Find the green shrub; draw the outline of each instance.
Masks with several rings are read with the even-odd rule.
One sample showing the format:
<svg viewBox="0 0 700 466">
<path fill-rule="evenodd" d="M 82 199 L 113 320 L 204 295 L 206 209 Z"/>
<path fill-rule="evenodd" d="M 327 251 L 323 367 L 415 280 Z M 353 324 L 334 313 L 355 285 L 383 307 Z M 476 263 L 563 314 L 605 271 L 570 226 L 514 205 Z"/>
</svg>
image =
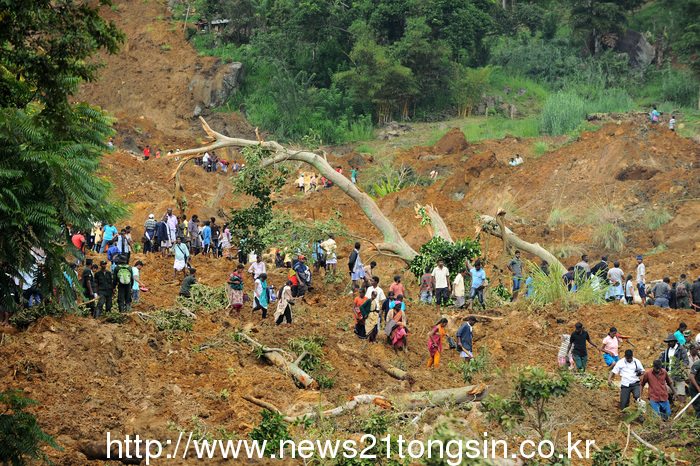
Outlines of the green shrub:
<svg viewBox="0 0 700 466">
<path fill-rule="evenodd" d="M 536 159 L 540 157 L 544 154 L 550 150 L 548 149 L 550 149 L 548 144 L 542 141 L 537 141 L 533 146 L 532 153 L 532 157 Z"/>
<path fill-rule="evenodd" d="M 287 343 L 287 349 L 290 351 L 300 355 L 305 351 L 309 354 L 299 363 L 299 367 L 306 372 L 310 372 L 320 366 L 325 355 L 322 349 L 322 347 L 325 341 L 325 338 L 319 335 L 312 335 L 308 336 L 302 336 L 295 338 L 289 339 Z"/>
<path fill-rule="evenodd" d="M 265 409 L 261 413 L 262 419 L 261 423 L 253 429 L 249 434 L 250 439 L 258 441 L 261 446 L 265 442 L 265 456 L 269 457 L 274 454 L 279 454 L 279 448 L 282 442 L 286 440 L 290 440 L 291 436 L 284 421 L 284 415 L 277 413 L 273 413 Z"/>
<path fill-rule="evenodd" d="M 49 464 L 53 464 L 46 454 L 40 447 L 45 444 L 59 451 L 65 450 L 56 443 L 52 437 L 44 432 L 39 426 L 35 415 L 25 412 L 26 408 L 39 405 L 37 401 L 22 396 L 22 392 L 17 389 L 5 392 L 0 392 L 0 449 L 0 459 L 3 465 L 17 466 L 27 464 L 33 460 L 38 460 Z"/>
<path fill-rule="evenodd" d="M 561 278 L 564 271 L 551 266 L 549 275 L 545 274 L 539 266 L 527 261 L 527 267 L 530 272 L 531 284 L 533 291 L 529 299 L 532 304 L 541 307 L 547 304 L 556 302 L 560 304 L 564 310 L 569 310 L 580 307 L 580 306 L 603 303 L 606 293 L 610 286 L 606 281 L 596 284 L 591 280 L 582 279 L 577 281 L 577 291 L 569 291 L 567 286 Z"/>
<path fill-rule="evenodd" d="M 423 274 L 426 267 L 435 268 L 439 259 L 443 259 L 445 267 L 449 268 L 451 281 L 456 275 L 465 265 L 465 259 L 474 260 L 481 252 L 477 241 L 474 241 L 467 237 L 463 239 L 459 239 L 453 244 L 439 237 L 433 237 L 430 241 L 420 247 L 420 254 L 413 259 L 409 266 L 410 270 L 418 280 Z"/>
<path fill-rule="evenodd" d="M 550 95 L 543 108 L 541 116 L 541 127 L 544 132 L 553 135 L 567 134 L 577 128 L 586 116 L 586 102 L 573 92 L 560 92 Z"/>
<path fill-rule="evenodd" d="M 634 101 L 625 89 L 606 89 L 588 104 L 588 113 L 628 113 L 633 109 Z"/>
<path fill-rule="evenodd" d="M 126 314 L 122 313 L 117 310 L 117 311 L 104 312 L 101 316 L 104 321 L 110 323 L 123 324 L 126 320 Z"/>
<path fill-rule="evenodd" d="M 658 253 L 663 252 L 668 250 L 668 247 L 664 244 L 660 244 L 654 248 L 644 253 L 644 255 L 653 255 Z"/>
<path fill-rule="evenodd" d="M 525 411 L 522 406 L 518 401 L 491 394 L 481 404 L 481 410 L 485 413 L 488 420 L 496 421 L 506 431 L 511 430 L 516 426 L 522 423 L 525 417 Z"/>
<path fill-rule="evenodd" d="M 368 145 L 367 144 L 363 144 L 361 145 L 356 147 L 355 150 L 356 152 L 374 154 L 376 153 L 376 150 L 372 148 Z"/>
<path fill-rule="evenodd" d="M 356 119 L 350 122 L 347 129 L 342 136 L 342 142 L 351 143 L 370 140 L 374 138 L 374 128 L 371 115 L 359 115 Z"/>
<path fill-rule="evenodd" d="M 167 44 L 165 44 L 161 46 L 161 49 L 165 51 L 167 51 L 171 50 L 171 46 Z"/>
<path fill-rule="evenodd" d="M 521 370 L 516 378 L 514 386 L 514 398 L 518 400 L 524 408 L 528 408 L 532 411 L 529 413 L 533 420 L 533 426 L 540 435 L 541 439 L 545 437 L 545 432 L 544 423 L 548 418 L 548 413 L 547 404 L 557 398 L 565 396 L 568 392 L 573 380 L 571 375 L 561 371 L 556 378 L 548 374 L 540 367 L 534 367 L 527 367 Z"/>
<path fill-rule="evenodd" d="M 564 207 L 565 208 L 558 208 L 552 209 L 546 222 L 548 226 L 552 228 L 556 228 L 568 224 L 573 220 L 573 216 L 568 208 Z"/>
<path fill-rule="evenodd" d="M 459 374 L 461 374 L 464 384 L 472 383 L 476 375 L 482 373 L 485 375 L 489 375 L 489 368 L 493 366 L 493 361 L 490 356 L 488 350 L 487 345 L 483 345 L 480 349 L 477 355 L 470 361 L 463 360 L 458 364 L 451 362 L 449 364 L 450 369 Z"/>
<path fill-rule="evenodd" d="M 54 300 L 44 300 L 40 305 L 36 306 L 22 308 L 13 314 L 10 320 L 13 325 L 20 329 L 28 327 L 32 323 L 45 316 L 51 316 L 57 319 L 66 313 L 66 309 Z"/>
<path fill-rule="evenodd" d="M 594 228 L 593 239 L 596 245 L 601 248 L 610 249 L 617 251 L 621 251 L 626 242 L 624 233 L 619 225 L 610 222 L 606 222 Z"/>
<path fill-rule="evenodd" d="M 646 213 L 644 217 L 644 224 L 648 230 L 656 230 L 669 221 L 674 217 L 665 209 L 658 209 L 656 210 L 652 210 Z"/>
</svg>

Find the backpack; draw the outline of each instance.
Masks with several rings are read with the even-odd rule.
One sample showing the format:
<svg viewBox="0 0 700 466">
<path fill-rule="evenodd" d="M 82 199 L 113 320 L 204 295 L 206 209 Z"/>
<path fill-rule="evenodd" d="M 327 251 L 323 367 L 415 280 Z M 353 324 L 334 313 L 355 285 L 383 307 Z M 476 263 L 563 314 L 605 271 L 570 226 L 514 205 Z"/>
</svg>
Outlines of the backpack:
<svg viewBox="0 0 700 466">
<path fill-rule="evenodd" d="M 678 298 L 687 297 L 688 295 L 688 291 L 684 283 L 683 284 L 682 282 L 677 285 L 676 290 L 676 297 Z"/>
<path fill-rule="evenodd" d="M 130 285 L 132 280 L 132 272 L 131 267 L 119 266 L 116 272 L 119 283 L 123 285 Z"/>
</svg>

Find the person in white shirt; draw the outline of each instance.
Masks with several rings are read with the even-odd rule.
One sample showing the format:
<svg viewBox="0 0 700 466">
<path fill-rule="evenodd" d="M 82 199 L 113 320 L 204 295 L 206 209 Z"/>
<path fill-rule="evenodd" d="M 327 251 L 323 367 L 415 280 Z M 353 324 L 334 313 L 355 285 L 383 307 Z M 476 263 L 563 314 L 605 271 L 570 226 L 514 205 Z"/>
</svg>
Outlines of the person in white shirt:
<svg viewBox="0 0 700 466">
<path fill-rule="evenodd" d="M 465 292 L 464 277 L 467 273 L 466 269 L 462 269 L 456 276 L 453 283 L 453 295 L 455 299 L 454 304 L 455 308 L 461 308 L 466 304 Z"/>
<path fill-rule="evenodd" d="M 646 281 L 645 270 L 645 266 L 643 262 L 643 257 L 641 254 L 637 256 L 638 268 L 637 266 L 636 281 L 637 287 L 640 297 L 643 302 L 643 306 L 646 307 L 646 296 L 645 285 Z"/>
<path fill-rule="evenodd" d="M 640 380 L 645 371 L 644 367 L 640 361 L 633 357 L 633 351 L 629 349 L 625 351 L 625 357 L 617 362 L 608 377 L 608 385 L 612 387 L 612 381 L 613 375 L 619 374 L 621 378 L 620 406 L 623 411 L 629 403 L 631 394 L 635 401 L 641 398 Z"/>
<path fill-rule="evenodd" d="M 256 256 L 255 261 L 251 263 L 247 273 L 253 274 L 254 280 L 258 279 L 261 275 L 266 273 L 266 268 L 265 264 L 262 259 L 262 256 Z"/>
<path fill-rule="evenodd" d="M 632 280 L 633 277 L 630 273 L 627 277 L 627 281 L 625 285 L 625 299 L 627 304 L 633 304 L 634 302 L 634 283 Z"/>
<path fill-rule="evenodd" d="M 440 259 L 437 266 L 432 270 L 432 275 L 435 279 L 435 300 L 437 304 L 438 313 L 442 315 L 441 308 L 445 310 L 449 299 L 451 286 L 449 278 L 449 272 L 448 268 L 444 266 L 444 261 Z"/>
<path fill-rule="evenodd" d="M 326 271 L 331 270 L 335 275 L 337 261 L 336 250 L 337 244 L 334 240 L 334 234 L 329 234 L 329 238 L 321 243 L 320 245 L 323 249 L 325 253 L 326 259 Z"/>
<path fill-rule="evenodd" d="M 524 162 L 522 158 L 519 154 L 516 154 L 515 163 L 515 165 L 518 165 L 523 163 Z"/>
<path fill-rule="evenodd" d="M 669 127 L 670 131 L 675 131 L 675 119 L 674 115 L 671 115 L 671 119 L 669 121 Z"/>
<path fill-rule="evenodd" d="M 365 295 L 367 298 L 371 298 L 373 290 L 377 292 L 377 297 L 376 295 L 375 301 L 377 304 L 377 309 L 381 309 L 382 304 L 386 299 L 385 293 L 383 291 L 378 285 L 379 281 L 378 277 L 374 276 L 372 279 L 372 286 L 368 287 Z"/>
<path fill-rule="evenodd" d="M 624 297 L 624 280 L 625 276 L 623 270 L 619 268 L 621 263 L 618 261 L 614 261 L 614 267 L 609 270 L 607 277 L 611 284 L 610 293 L 611 297 L 614 296 L 617 301 L 621 301 Z"/>
<path fill-rule="evenodd" d="M 298 185 L 299 191 L 303 193 L 305 190 L 305 185 L 304 174 L 302 173 L 300 177 L 298 179 Z"/>
</svg>

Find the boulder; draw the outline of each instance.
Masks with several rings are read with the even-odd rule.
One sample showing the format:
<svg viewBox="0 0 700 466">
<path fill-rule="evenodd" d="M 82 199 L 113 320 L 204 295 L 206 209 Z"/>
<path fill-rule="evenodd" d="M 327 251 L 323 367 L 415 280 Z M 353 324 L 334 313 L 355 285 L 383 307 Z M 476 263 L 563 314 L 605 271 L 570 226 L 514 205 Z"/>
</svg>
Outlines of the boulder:
<svg viewBox="0 0 700 466">
<path fill-rule="evenodd" d="M 631 68 L 645 68 L 653 62 L 655 55 L 655 51 L 653 46 L 645 39 L 643 35 L 636 31 L 628 30 L 625 35 L 620 37 L 615 46 L 614 51 L 620 53 L 626 53 L 628 56 L 628 63 Z"/>
<path fill-rule="evenodd" d="M 194 77 L 189 85 L 189 89 L 192 93 L 196 101 L 201 103 L 204 107 L 215 108 L 225 104 L 231 95 L 239 89 L 243 76 L 243 64 L 239 62 L 233 62 L 220 66 L 207 76 L 203 74 L 199 74 Z"/>
</svg>

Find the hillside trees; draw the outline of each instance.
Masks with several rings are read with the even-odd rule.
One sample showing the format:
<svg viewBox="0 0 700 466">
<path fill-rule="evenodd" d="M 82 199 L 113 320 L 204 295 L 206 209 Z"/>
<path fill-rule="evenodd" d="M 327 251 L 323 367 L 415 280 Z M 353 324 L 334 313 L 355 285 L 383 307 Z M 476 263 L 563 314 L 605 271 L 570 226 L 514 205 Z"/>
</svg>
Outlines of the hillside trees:
<svg viewBox="0 0 700 466">
<path fill-rule="evenodd" d="M 125 37 L 112 23 L 104 21 L 99 15 L 97 7 L 90 6 L 87 1 L 67 0 L 28 0 L 20 2 L 2 2 L 0 9 L 0 146 L 0 227 L 5 233 L 0 238 L 0 284 L 3 307 L 16 305 L 7 291 L 18 287 L 12 279 L 33 266 L 32 248 L 43 250 L 46 260 L 40 282 L 47 293 L 54 287 L 62 288 L 67 283 L 62 270 L 69 270 L 63 254 L 71 251 L 62 244 L 71 244 L 67 235 L 67 225 L 83 229 L 90 228 L 94 220 L 113 220 L 126 212 L 125 207 L 108 200 L 111 183 L 98 175 L 100 158 L 107 149 L 106 140 L 112 133 L 112 119 L 98 109 L 82 104 L 71 104 L 68 97 L 76 92 L 80 82 L 96 80 L 100 63 L 90 58 L 100 50 L 112 54 L 117 52 Z M 100 5 L 111 5 L 110 0 L 100 0 Z"/>
<path fill-rule="evenodd" d="M 570 21 L 574 36 L 584 40 L 590 53 L 597 56 L 601 50 L 601 43 L 610 43 L 610 34 L 617 34 L 622 32 L 626 23 L 626 12 L 639 7 L 643 4 L 643 0 L 618 0 L 613 2 L 604 0 L 571 0 L 572 7 Z"/>
<path fill-rule="evenodd" d="M 681 15 L 679 28 L 680 36 L 680 40 L 678 43 L 678 48 L 688 62 L 697 83 L 700 83 L 700 0 L 685 0 L 681 2 L 681 10 L 684 13 Z M 698 107 L 700 110 L 700 88 L 698 94 Z"/>
</svg>

